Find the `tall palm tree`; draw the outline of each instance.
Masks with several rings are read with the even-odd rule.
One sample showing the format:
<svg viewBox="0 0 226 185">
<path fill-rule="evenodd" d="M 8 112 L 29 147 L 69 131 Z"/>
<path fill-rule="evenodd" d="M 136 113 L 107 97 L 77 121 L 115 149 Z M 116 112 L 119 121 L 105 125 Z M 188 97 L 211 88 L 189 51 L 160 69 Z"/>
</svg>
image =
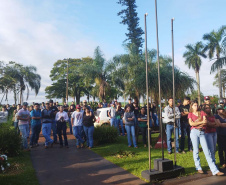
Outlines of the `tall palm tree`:
<svg viewBox="0 0 226 185">
<path fill-rule="evenodd" d="M 183 56 L 185 59 L 185 64 L 188 65 L 189 69 L 191 68 L 195 70 L 197 83 L 198 96 L 198 100 L 199 104 L 201 103 L 200 88 L 200 82 L 199 73 L 202 62 L 201 57 L 206 58 L 205 52 L 204 49 L 204 44 L 203 46 L 202 42 L 198 42 L 194 45 L 189 44 L 184 47 L 187 49 L 184 53 Z"/>
<path fill-rule="evenodd" d="M 226 63 L 226 56 L 222 57 L 221 55 L 224 53 L 226 44 L 226 26 L 222 26 L 219 30 L 215 31 L 214 30 L 211 32 L 203 35 L 203 39 L 207 41 L 208 42 L 205 48 L 206 52 L 208 49 L 208 58 L 213 59 L 215 53 L 216 55 L 216 59 L 214 63 L 212 64 L 211 68 L 211 72 L 218 70 L 218 74 L 219 78 L 218 77 L 219 83 L 219 94 L 220 98 L 222 98 L 222 94 L 221 79 L 221 69 Z"/>
<path fill-rule="evenodd" d="M 226 86 L 226 70 L 224 69 L 222 69 L 221 72 L 221 84 L 223 91 L 223 96 L 222 94 L 223 98 L 225 98 Z M 214 86 L 219 87 L 218 83 L 219 85 L 219 82 L 218 73 L 217 73 L 214 78 L 215 79 L 213 83 Z"/>
</svg>

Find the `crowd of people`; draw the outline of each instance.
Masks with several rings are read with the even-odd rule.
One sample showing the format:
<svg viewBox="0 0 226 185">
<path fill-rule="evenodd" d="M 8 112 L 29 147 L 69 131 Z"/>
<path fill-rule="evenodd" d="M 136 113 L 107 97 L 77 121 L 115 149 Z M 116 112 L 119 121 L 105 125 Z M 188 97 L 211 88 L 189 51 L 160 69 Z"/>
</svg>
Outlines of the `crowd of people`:
<svg viewBox="0 0 226 185">
<path fill-rule="evenodd" d="M 181 105 L 181 101 L 178 101 L 178 106 L 173 109 L 173 98 L 168 98 L 168 106 L 165 107 L 163 115 L 166 126 L 167 146 L 168 154 L 172 154 L 171 138 L 174 128 L 174 110 L 175 112 L 176 125 L 175 132 L 175 145 L 177 153 L 185 153 L 185 136 L 188 136 L 187 142 L 188 140 L 188 151 L 193 152 L 193 156 L 195 165 L 197 171 L 202 174 L 204 173 L 201 166 L 200 162 L 199 153 L 200 152 L 199 145 L 201 144 L 202 149 L 204 153 L 212 174 L 220 176 L 225 174 L 218 170 L 216 163 L 215 155 L 216 149 L 216 145 L 218 142 L 218 151 L 220 162 L 221 167 L 224 168 L 226 167 L 226 144 L 225 146 L 226 138 L 226 114 L 225 110 L 226 100 L 220 100 L 218 107 L 210 105 L 210 98 L 211 97 L 208 96 L 204 97 L 204 104 L 200 105 L 199 106 L 197 101 L 190 101 L 190 97 L 185 97 Z M 180 138 L 180 145 L 179 142 L 179 137 Z"/>
<path fill-rule="evenodd" d="M 128 143 L 128 147 L 138 148 L 137 142 L 139 133 L 141 133 L 144 147 L 147 147 L 147 142 L 148 124 L 152 127 L 158 127 L 159 123 L 157 113 L 157 108 L 154 102 L 149 104 L 149 114 L 146 106 L 139 107 L 138 100 L 134 99 L 134 103 L 129 97 L 128 104 L 123 108 L 120 102 L 116 100 L 109 103 L 105 101 L 93 109 L 88 105 L 86 100 L 76 106 L 73 101 L 69 107 L 66 103 L 60 105 L 52 100 L 43 104 L 34 103 L 30 106 L 25 102 L 21 105 L 3 106 L 0 116 L 0 122 L 7 122 L 8 112 L 12 109 L 14 114 L 13 119 L 14 125 L 18 133 L 22 134 L 22 144 L 25 151 L 38 146 L 39 137 L 41 130 L 45 140 L 45 148 L 53 147 L 54 144 L 58 144 L 59 139 L 60 148 L 64 146 L 68 149 L 67 131 L 67 122 L 70 129 L 70 133 L 74 135 L 76 139 L 76 148 L 83 148 L 85 143 L 88 148 L 92 148 L 94 144 L 93 138 L 95 118 L 94 111 L 97 109 L 109 107 L 108 115 L 110 119 L 110 125 L 117 128 L 119 136 L 127 136 Z M 172 135 L 175 129 L 175 141 L 176 153 L 181 154 L 185 153 L 185 138 L 187 135 L 187 142 L 188 152 L 193 152 L 193 156 L 196 169 L 199 173 L 204 173 L 200 164 L 199 151 L 200 153 L 199 144 L 200 144 L 213 175 L 224 175 L 218 169 L 215 158 L 216 144 L 218 144 L 218 151 L 221 168 L 226 168 L 226 114 L 225 110 L 226 104 L 226 99 L 219 101 L 219 105 L 210 105 L 210 96 L 205 96 L 203 105 L 198 105 L 198 101 L 190 101 L 190 97 L 185 97 L 182 103 L 179 99 L 174 111 L 173 104 L 173 98 L 168 98 L 168 105 L 163 109 L 162 118 L 165 127 L 168 154 L 172 154 Z M 176 126 L 174 129 L 174 115 Z M 27 143 L 30 136 L 30 144 Z M 51 139 L 51 132 L 54 134 Z M 148 123 L 148 113 L 150 118 Z M 151 144 L 151 136 L 150 141 Z"/>
</svg>

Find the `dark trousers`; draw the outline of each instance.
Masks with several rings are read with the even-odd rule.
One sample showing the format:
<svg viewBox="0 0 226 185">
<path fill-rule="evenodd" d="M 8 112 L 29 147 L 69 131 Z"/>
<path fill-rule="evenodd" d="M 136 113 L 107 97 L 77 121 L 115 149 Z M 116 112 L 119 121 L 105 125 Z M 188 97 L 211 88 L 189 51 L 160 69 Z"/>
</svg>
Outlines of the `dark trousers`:
<svg viewBox="0 0 226 185">
<path fill-rule="evenodd" d="M 220 162 L 220 165 L 226 164 L 226 136 L 224 135 L 219 135 L 218 133 L 217 137 L 218 149 L 219 158 Z"/>
<path fill-rule="evenodd" d="M 187 123 L 189 122 L 182 122 L 181 120 L 181 138 L 180 147 L 181 151 L 184 151 L 185 141 L 185 135 L 187 135 L 188 139 L 188 151 L 192 150 L 192 144 L 190 136 L 190 128 L 191 128 L 189 124 Z"/>
<path fill-rule="evenodd" d="M 38 144 L 39 136 L 39 135 L 41 131 L 41 123 L 39 124 L 31 125 L 31 129 L 32 131 L 30 140 L 30 144 L 31 146 L 37 144 Z"/>
<path fill-rule="evenodd" d="M 61 146 L 63 145 L 62 136 L 62 130 L 63 132 L 64 142 L 65 146 L 68 146 L 68 144 L 66 132 L 67 126 L 66 127 L 66 122 L 57 122 L 57 133 L 59 137 L 59 141 Z"/>
</svg>

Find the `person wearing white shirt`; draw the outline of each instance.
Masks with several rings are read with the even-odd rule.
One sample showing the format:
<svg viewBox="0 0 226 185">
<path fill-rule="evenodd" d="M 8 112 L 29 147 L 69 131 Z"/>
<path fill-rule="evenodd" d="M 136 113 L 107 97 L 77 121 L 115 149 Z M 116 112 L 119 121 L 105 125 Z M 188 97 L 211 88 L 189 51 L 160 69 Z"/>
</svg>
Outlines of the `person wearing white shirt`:
<svg viewBox="0 0 226 185">
<path fill-rule="evenodd" d="M 67 122 L 69 118 L 68 119 L 68 114 L 62 110 L 64 109 L 63 106 L 60 106 L 59 109 L 61 111 L 57 112 L 55 119 L 57 123 L 57 132 L 59 139 L 61 149 L 63 147 L 62 132 L 63 130 L 64 144 L 67 148 L 69 148 L 68 145 L 66 130 L 67 129 L 66 122 Z"/>
<path fill-rule="evenodd" d="M 0 111 L 0 123 L 7 123 L 8 115 L 8 111 L 7 111 L 5 106 L 3 106 L 2 109 L 2 111 Z"/>
<path fill-rule="evenodd" d="M 73 125 L 73 133 L 76 138 L 76 144 L 77 148 L 83 148 L 84 146 L 84 142 L 85 142 L 82 137 L 83 126 L 82 121 L 83 123 L 83 111 L 82 113 L 80 105 L 76 105 L 76 111 L 73 112 L 71 118 L 71 122 Z"/>
</svg>

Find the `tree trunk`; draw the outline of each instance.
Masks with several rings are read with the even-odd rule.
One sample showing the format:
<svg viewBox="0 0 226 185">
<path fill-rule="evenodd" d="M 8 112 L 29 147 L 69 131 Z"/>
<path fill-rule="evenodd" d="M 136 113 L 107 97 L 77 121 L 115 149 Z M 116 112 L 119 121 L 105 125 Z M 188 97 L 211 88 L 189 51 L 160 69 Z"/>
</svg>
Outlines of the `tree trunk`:
<svg viewBox="0 0 226 185">
<path fill-rule="evenodd" d="M 22 99 L 23 94 L 22 91 L 22 87 L 20 90 L 20 103 L 21 105 L 23 100 Z"/>
<path fill-rule="evenodd" d="M 225 98 L 225 86 L 224 85 L 222 86 L 223 92 L 223 98 Z"/>
<path fill-rule="evenodd" d="M 14 95 L 14 100 L 16 106 L 17 103 L 17 99 L 16 88 L 15 86 L 13 91 Z"/>
<path fill-rule="evenodd" d="M 219 97 L 222 98 L 222 88 L 221 75 L 221 70 L 222 69 L 218 68 L 218 78 L 219 82 L 218 80 L 219 86 Z"/>
<path fill-rule="evenodd" d="M 200 88 L 200 84 L 199 71 L 196 71 L 196 76 L 197 84 L 198 98 L 198 104 L 201 105 L 201 101 Z"/>
</svg>

